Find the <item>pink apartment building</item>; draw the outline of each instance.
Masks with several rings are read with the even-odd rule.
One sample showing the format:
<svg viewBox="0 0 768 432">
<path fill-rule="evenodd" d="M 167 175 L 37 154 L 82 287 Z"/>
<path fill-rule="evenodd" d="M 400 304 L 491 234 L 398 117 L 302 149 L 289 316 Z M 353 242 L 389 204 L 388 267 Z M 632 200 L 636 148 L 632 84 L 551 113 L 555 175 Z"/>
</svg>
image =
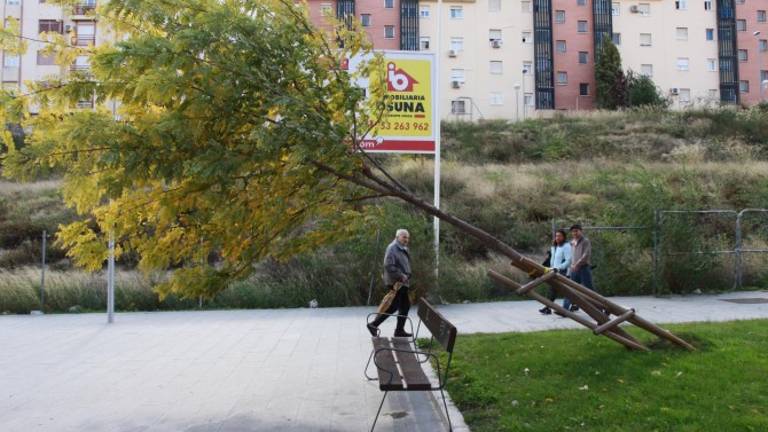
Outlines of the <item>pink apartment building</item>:
<svg viewBox="0 0 768 432">
<path fill-rule="evenodd" d="M 745 105 L 753 105 L 768 97 L 768 91 L 763 83 L 768 80 L 768 0 L 736 0 L 736 25 L 739 68 L 739 78 L 740 102 Z"/>
</svg>

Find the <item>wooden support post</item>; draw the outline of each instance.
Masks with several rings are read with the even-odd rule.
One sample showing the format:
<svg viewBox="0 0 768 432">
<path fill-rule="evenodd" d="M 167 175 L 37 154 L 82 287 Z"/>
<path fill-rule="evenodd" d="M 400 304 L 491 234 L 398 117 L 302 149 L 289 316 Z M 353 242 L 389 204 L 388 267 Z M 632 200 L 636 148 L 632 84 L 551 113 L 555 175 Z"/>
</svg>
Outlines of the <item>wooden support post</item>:
<svg viewBox="0 0 768 432">
<path fill-rule="evenodd" d="M 608 329 L 612 329 L 630 318 L 635 314 L 635 309 L 630 309 L 630 310 L 620 316 L 619 316 L 612 320 L 602 324 L 594 329 L 594 334 L 597 335 L 601 334 Z"/>
<path fill-rule="evenodd" d="M 539 294 L 534 291 L 530 291 L 528 295 L 545 305 L 555 310 L 594 331 L 597 326 L 596 324 L 564 308 L 560 305 Z M 638 350 L 649 351 L 649 349 L 636 341 L 631 340 L 607 330 L 604 335 L 629 348 Z M 501 284 L 515 290 L 520 289 L 520 284 L 492 270 L 487 273 L 491 278 Z"/>
<path fill-rule="evenodd" d="M 550 271 L 541 276 L 534 280 L 527 283 L 516 290 L 517 294 L 522 296 L 527 295 L 529 291 L 546 282 L 556 276 L 556 271 Z"/>
<path fill-rule="evenodd" d="M 570 289 L 570 287 L 563 286 L 563 290 L 570 290 L 573 297 L 571 299 L 573 303 L 581 307 L 583 311 L 593 318 L 599 324 L 603 324 L 609 321 L 610 317 L 597 308 L 590 300 L 582 296 L 578 293 Z M 611 331 L 627 339 L 640 343 L 639 341 L 621 328 L 615 328 Z"/>
</svg>

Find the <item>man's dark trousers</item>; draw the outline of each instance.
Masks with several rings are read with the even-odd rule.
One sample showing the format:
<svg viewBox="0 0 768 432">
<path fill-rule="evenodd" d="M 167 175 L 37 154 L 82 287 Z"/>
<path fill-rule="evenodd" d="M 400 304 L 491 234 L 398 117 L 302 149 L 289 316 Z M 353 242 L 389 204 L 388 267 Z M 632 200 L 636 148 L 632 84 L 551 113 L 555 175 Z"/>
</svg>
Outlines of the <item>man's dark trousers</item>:
<svg viewBox="0 0 768 432">
<path fill-rule="evenodd" d="M 571 277 L 572 280 L 588 288 L 593 291 L 597 292 L 593 286 L 592 278 L 591 269 L 589 265 L 583 265 L 578 271 L 572 272 Z M 571 305 L 571 301 L 566 297 L 563 304 L 563 308 L 569 309 Z"/>
<path fill-rule="evenodd" d="M 403 315 L 402 317 L 398 316 L 396 330 L 404 330 L 406 319 L 411 305 L 408 293 L 410 287 L 402 286 L 397 293 L 390 307 L 385 312 L 388 314 L 394 314 L 396 310 L 399 315 Z M 380 315 L 371 323 L 377 327 L 388 318 L 388 315 Z M 388 286 L 388 289 L 393 289 L 393 286 Z"/>
</svg>

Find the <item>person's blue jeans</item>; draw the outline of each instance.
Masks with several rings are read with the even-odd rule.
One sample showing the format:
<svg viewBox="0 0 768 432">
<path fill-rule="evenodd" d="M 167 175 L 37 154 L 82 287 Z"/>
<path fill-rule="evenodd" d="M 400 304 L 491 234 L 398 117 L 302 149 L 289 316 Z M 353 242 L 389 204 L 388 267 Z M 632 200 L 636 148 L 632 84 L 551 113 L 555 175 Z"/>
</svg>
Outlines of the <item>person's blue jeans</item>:
<svg viewBox="0 0 768 432">
<path fill-rule="evenodd" d="M 587 265 L 584 265 L 577 271 L 571 273 L 570 278 L 574 281 L 590 289 L 591 290 L 595 291 L 592 280 L 591 268 Z M 569 309 L 571 305 L 571 301 L 566 297 L 563 301 L 563 306 L 565 309 Z"/>
</svg>

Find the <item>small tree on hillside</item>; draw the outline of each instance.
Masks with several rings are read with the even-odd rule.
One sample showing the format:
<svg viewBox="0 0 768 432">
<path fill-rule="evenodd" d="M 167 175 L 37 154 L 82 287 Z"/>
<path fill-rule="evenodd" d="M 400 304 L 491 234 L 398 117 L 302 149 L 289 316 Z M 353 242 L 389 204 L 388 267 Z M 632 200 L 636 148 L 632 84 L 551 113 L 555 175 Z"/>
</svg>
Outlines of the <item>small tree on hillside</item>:
<svg viewBox="0 0 768 432">
<path fill-rule="evenodd" d="M 645 75 L 637 74 L 632 71 L 627 72 L 628 104 L 631 107 L 645 106 L 662 107 L 666 107 L 669 102 L 662 94 L 652 79 Z"/>
<path fill-rule="evenodd" d="M 617 48 L 610 38 L 606 37 L 601 50 L 598 54 L 597 62 L 595 67 L 596 87 L 596 100 L 598 108 L 614 110 L 626 106 L 627 100 L 627 85 L 626 78 L 622 69 L 622 63 L 620 54 Z"/>
</svg>

